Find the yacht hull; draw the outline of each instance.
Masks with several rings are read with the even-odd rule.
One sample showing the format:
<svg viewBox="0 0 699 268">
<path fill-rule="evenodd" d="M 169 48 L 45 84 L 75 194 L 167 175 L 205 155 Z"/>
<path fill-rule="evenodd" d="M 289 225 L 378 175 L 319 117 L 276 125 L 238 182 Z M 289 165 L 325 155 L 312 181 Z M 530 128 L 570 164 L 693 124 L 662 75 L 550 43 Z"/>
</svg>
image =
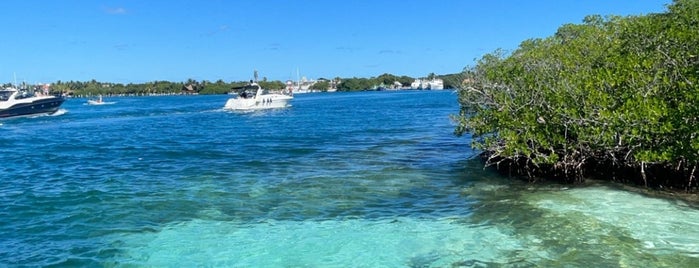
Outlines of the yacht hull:
<svg viewBox="0 0 699 268">
<path fill-rule="evenodd" d="M 53 97 L 42 98 L 34 100 L 30 102 L 26 102 L 16 103 L 9 107 L 4 108 L 0 108 L 0 118 L 5 118 L 19 116 L 24 116 L 36 114 L 51 114 L 57 111 L 65 100 L 63 97 L 51 96 Z"/>
<path fill-rule="evenodd" d="M 283 108 L 288 107 L 290 100 L 294 99 L 292 97 L 280 94 L 272 94 L 268 95 L 264 95 L 259 98 L 251 98 L 247 99 L 239 97 L 230 99 L 225 103 L 224 109 L 233 110 L 253 110 L 272 109 Z"/>
</svg>

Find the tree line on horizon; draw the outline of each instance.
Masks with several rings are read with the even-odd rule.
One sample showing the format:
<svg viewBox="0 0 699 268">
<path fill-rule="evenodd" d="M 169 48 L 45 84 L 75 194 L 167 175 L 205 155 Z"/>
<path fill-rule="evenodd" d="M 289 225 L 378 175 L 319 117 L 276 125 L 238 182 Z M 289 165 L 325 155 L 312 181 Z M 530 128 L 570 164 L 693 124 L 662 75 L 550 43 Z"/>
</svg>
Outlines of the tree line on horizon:
<svg viewBox="0 0 699 268">
<path fill-rule="evenodd" d="M 555 178 L 570 182 L 580 182 L 589 177 L 635 183 L 649 187 L 681 189 L 692 192 L 698 190 L 699 160 L 699 0 L 673 0 L 666 12 L 639 16 L 587 16 L 581 24 L 567 24 L 560 27 L 554 35 L 546 38 L 525 40 L 511 54 L 499 50 L 482 57 L 475 66 L 466 70 L 464 83 L 459 90 L 460 115 L 455 116 L 457 135 L 471 134 L 472 147 L 482 150 L 487 165 L 532 179 Z"/>
<path fill-rule="evenodd" d="M 205 80 L 199 81 L 191 79 L 182 82 L 160 81 L 154 81 L 142 83 L 127 83 L 127 84 L 97 81 L 93 79 L 89 81 L 57 81 L 51 84 L 51 93 L 56 94 L 64 93 L 75 96 L 120 95 L 147 95 L 190 94 L 226 94 L 232 91 L 232 88 L 243 86 L 250 81 L 244 81 L 226 82 L 222 80 L 212 82 Z M 398 76 L 386 73 L 376 77 L 366 78 L 343 78 L 335 77 L 333 81 L 342 81 L 336 84 L 337 91 L 358 91 L 370 89 L 379 85 L 392 85 L 396 81 L 400 82 L 402 86 L 407 87 L 416 79 L 408 76 Z M 463 74 L 459 73 L 455 74 L 439 75 L 430 72 L 427 78 L 440 78 L 444 80 L 445 88 L 454 88 L 460 85 Z M 278 80 L 269 81 L 265 78 L 257 83 L 262 87 L 268 89 L 285 89 L 287 84 Z M 325 91 L 330 90 L 331 84 L 329 79 L 320 78 L 310 89 Z M 2 88 L 14 86 L 11 84 L 4 84 Z"/>
</svg>

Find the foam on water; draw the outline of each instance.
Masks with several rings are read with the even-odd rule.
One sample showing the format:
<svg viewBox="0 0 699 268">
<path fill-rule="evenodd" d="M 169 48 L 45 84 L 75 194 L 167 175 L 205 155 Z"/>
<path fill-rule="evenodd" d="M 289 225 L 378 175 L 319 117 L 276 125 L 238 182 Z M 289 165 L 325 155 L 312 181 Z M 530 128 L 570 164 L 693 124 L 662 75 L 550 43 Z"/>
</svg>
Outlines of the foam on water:
<svg viewBox="0 0 699 268">
<path fill-rule="evenodd" d="M 60 116 L 65 114 L 68 113 L 68 110 L 62 108 L 60 109 L 59 109 L 55 112 L 49 115 L 50 116 Z"/>
<path fill-rule="evenodd" d="M 116 265 L 133 265 L 155 267 L 184 267 L 207 266 L 246 267 L 421 267 L 445 267 L 466 263 L 499 263 L 503 253 L 523 249 L 517 241 L 493 227 L 464 225 L 462 221 L 452 218 L 428 219 L 397 218 L 377 221 L 357 219 L 314 221 L 268 221 L 252 224 L 219 221 L 195 220 L 169 226 L 159 232 L 127 235 L 117 238 L 124 249 L 123 254 L 114 260 Z"/>
</svg>

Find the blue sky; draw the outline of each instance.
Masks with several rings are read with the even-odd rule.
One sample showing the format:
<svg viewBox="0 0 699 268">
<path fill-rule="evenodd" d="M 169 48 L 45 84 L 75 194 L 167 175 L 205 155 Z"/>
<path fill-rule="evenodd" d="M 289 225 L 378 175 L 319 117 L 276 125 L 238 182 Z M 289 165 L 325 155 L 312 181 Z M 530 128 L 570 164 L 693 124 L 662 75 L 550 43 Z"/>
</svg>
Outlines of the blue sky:
<svg viewBox="0 0 699 268">
<path fill-rule="evenodd" d="M 326 1 L 212 0 L 181 1 L 134 0 L 114 1 L 48 0 L 5 0 L 0 2 L 2 33 L 0 69 L 0 82 L 13 82 L 15 76 L 21 82 L 87 81 L 93 79 L 104 82 L 139 83 L 158 80 L 183 81 L 190 79 L 215 81 L 221 79 L 227 82 L 250 80 L 255 68 L 261 76 L 273 80 L 296 79 L 297 71 L 308 78 L 371 77 L 386 73 L 419 77 L 432 73 L 441 74 L 455 73 L 472 64 L 484 54 L 500 48 L 510 51 L 516 48 L 523 39 L 549 37 L 564 23 L 580 23 L 586 15 L 640 15 L 665 11 L 671 0 L 591 0 L 587 1 L 557 0 L 506 1 L 426 0 L 383 1 L 379 0 Z"/>
</svg>

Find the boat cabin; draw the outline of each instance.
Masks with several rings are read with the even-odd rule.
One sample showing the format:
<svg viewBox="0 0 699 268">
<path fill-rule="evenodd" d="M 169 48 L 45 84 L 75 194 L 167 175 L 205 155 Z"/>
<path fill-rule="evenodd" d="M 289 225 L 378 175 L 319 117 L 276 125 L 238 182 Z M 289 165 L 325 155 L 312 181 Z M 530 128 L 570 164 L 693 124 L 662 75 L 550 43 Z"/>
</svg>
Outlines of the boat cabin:
<svg viewBox="0 0 699 268">
<path fill-rule="evenodd" d="M 33 91 L 25 90 L 18 90 L 11 88 L 6 88 L 8 89 L 0 90 L 0 101 L 8 101 L 12 99 L 18 99 L 16 100 L 27 98 L 34 97 L 35 93 Z"/>
</svg>

